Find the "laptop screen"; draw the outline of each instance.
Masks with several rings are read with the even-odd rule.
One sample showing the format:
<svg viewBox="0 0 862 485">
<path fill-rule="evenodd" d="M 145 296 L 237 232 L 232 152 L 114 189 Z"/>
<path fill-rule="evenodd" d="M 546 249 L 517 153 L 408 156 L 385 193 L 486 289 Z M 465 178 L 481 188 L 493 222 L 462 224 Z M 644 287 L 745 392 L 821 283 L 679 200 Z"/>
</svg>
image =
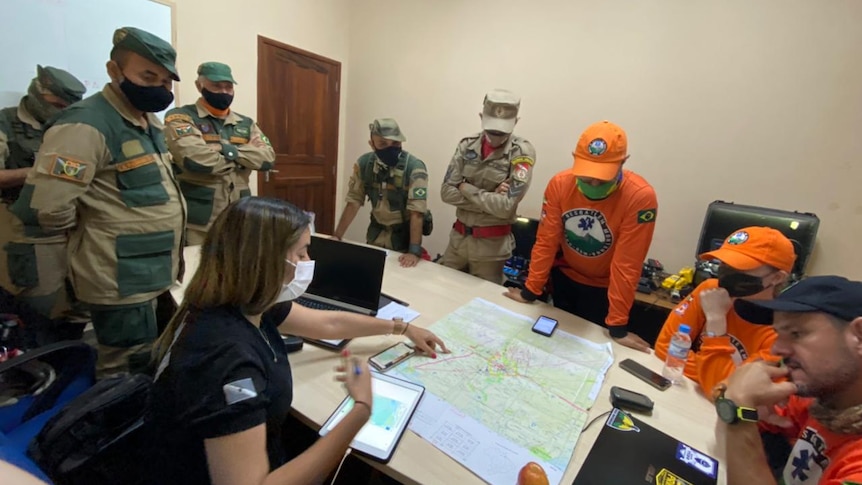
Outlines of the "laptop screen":
<svg viewBox="0 0 862 485">
<path fill-rule="evenodd" d="M 385 251 L 320 237 L 313 236 L 309 249 L 309 255 L 315 262 L 314 278 L 307 291 L 309 294 L 376 311 L 378 307 L 386 255 Z"/>
</svg>

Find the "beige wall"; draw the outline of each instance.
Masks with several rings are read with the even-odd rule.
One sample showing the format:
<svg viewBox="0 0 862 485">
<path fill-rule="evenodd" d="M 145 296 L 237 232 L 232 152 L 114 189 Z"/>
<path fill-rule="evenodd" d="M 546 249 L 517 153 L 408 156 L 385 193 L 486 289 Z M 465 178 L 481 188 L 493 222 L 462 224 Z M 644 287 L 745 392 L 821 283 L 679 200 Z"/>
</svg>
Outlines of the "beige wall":
<svg viewBox="0 0 862 485">
<path fill-rule="evenodd" d="M 628 167 L 644 175 L 656 188 L 660 204 L 657 230 L 650 254 L 674 270 L 692 262 L 706 204 L 717 199 L 776 208 L 814 212 L 822 219 L 818 245 L 808 273 L 838 273 L 862 279 L 862 194 L 862 134 L 862 56 L 862 3 L 857 0 L 782 0 L 695 2 L 689 0 L 607 1 L 578 0 L 399 0 L 352 0 L 351 8 L 347 102 L 346 150 L 340 172 L 342 190 L 354 159 L 367 149 L 367 122 L 376 117 L 397 117 L 409 140 L 405 147 L 427 162 L 430 174 L 430 201 L 437 227 L 425 244 L 433 254 L 444 250 L 455 209 L 440 202 L 439 185 L 458 139 L 480 129 L 478 114 L 484 93 L 495 86 L 513 89 L 523 96 L 521 120 L 515 131 L 535 144 L 539 156 L 531 190 L 521 205 L 521 214 L 538 217 L 544 187 L 553 174 L 570 166 L 572 150 L 581 131 L 594 120 L 611 119 L 628 130 L 631 158 Z M 363 240 L 368 210 L 367 203 L 348 233 L 348 237 Z M 181 37 L 181 48 L 197 40 Z M 344 200 L 339 192 L 339 214 Z"/>
<path fill-rule="evenodd" d="M 215 60 L 229 64 L 238 83 L 233 108 L 238 112 L 256 118 L 257 106 L 257 37 L 260 35 L 342 62 L 342 93 L 349 86 L 348 59 L 349 0 L 245 0 L 237 2 L 202 0 L 174 0 L 176 7 L 176 25 L 178 56 L 178 65 L 183 82 L 178 85 L 179 101 L 184 104 L 193 102 L 199 96 L 194 85 L 197 66 L 203 62 Z M 342 96 L 340 114 L 340 133 L 344 132 L 346 124 L 345 100 Z M 344 141 L 343 136 L 339 146 L 339 166 L 343 165 Z M 256 178 L 253 178 L 252 189 L 256 194 Z M 338 196 L 340 201 L 343 187 L 339 185 Z"/>
</svg>

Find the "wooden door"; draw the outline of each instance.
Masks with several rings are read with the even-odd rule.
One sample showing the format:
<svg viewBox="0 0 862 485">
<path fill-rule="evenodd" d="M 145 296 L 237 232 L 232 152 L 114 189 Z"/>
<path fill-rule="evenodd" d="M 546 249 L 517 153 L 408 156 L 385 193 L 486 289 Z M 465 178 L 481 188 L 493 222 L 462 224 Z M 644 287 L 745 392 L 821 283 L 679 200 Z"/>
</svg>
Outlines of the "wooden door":
<svg viewBox="0 0 862 485">
<path fill-rule="evenodd" d="M 272 173 L 258 173 L 258 193 L 263 196 L 276 197 L 290 202 L 305 210 L 313 211 L 316 215 L 315 226 L 317 231 L 330 235 L 334 230 L 339 108 L 340 63 L 264 37 L 258 36 L 258 124 L 269 138 L 276 153 L 276 161 Z"/>
</svg>

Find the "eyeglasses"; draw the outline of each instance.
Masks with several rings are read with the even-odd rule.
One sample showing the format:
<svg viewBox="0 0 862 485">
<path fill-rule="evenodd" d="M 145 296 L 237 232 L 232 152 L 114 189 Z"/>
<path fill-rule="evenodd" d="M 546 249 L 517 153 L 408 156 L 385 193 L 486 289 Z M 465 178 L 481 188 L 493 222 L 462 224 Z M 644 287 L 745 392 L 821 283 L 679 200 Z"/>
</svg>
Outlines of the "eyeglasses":
<svg viewBox="0 0 862 485">
<path fill-rule="evenodd" d="M 509 135 L 509 133 L 493 130 L 486 130 L 485 133 L 491 136 L 498 137 L 504 137 Z"/>
</svg>

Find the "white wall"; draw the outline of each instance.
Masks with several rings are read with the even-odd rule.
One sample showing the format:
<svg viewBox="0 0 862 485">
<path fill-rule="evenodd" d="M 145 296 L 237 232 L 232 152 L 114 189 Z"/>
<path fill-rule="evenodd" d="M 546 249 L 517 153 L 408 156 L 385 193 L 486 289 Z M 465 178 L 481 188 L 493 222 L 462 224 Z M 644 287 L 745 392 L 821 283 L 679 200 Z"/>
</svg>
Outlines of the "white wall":
<svg viewBox="0 0 862 485">
<path fill-rule="evenodd" d="M 862 3 L 857 0 L 781 0 L 701 2 L 686 0 L 540 0 L 354 0 L 351 4 L 347 101 L 346 150 L 340 170 L 341 190 L 346 183 L 354 160 L 367 149 L 367 122 L 376 117 L 395 116 L 409 139 L 405 147 L 425 161 L 430 173 L 430 203 L 437 227 L 425 244 L 432 253 L 444 251 L 455 209 L 440 202 L 439 185 L 459 138 L 480 130 L 478 114 L 485 91 L 500 86 L 522 94 L 521 120 L 515 131 L 537 146 L 538 159 L 532 187 L 521 205 L 520 214 L 537 217 L 544 188 L 551 175 L 572 165 L 571 152 L 581 131 L 594 120 L 611 119 L 628 130 L 631 158 L 628 167 L 644 175 L 656 188 L 659 199 L 658 225 L 650 254 L 674 270 L 692 261 L 705 207 L 715 199 L 819 214 L 821 221 L 818 245 L 808 273 L 837 273 L 862 279 L 862 253 L 854 242 L 862 237 L 862 169 L 859 165 L 862 152 L 862 55 Z M 363 240 L 368 211 L 367 203 L 348 233 L 349 238 Z M 339 190 L 339 213 L 344 202 Z"/>
<path fill-rule="evenodd" d="M 259 35 L 342 62 L 342 94 L 349 86 L 348 58 L 349 0 L 244 0 L 240 2 L 201 0 L 174 0 L 176 4 L 178 65 L 183 82 L 176 86 L 182 104 L 192 103 L 199 95 L 194 87 L 197 65 L 207 61 L 221 61 L 231 66 L 237 82 L 235 100 L 232 106 L 237 112 L 256 118 L 257 102 L 257 44 Z M 346 125 L 345 96 L 342 95 L 340 112 L 339 131 L 344 134 Z M 343 166 L 345 148 L 343 136 L 339 143 L 339 166 Z M 343 187 L 340 183 L 337 192 L 338 200 L 343 200 Z M 257 193 L 256 177 L 253 177 L 252 190 Z"/>
</svg>

